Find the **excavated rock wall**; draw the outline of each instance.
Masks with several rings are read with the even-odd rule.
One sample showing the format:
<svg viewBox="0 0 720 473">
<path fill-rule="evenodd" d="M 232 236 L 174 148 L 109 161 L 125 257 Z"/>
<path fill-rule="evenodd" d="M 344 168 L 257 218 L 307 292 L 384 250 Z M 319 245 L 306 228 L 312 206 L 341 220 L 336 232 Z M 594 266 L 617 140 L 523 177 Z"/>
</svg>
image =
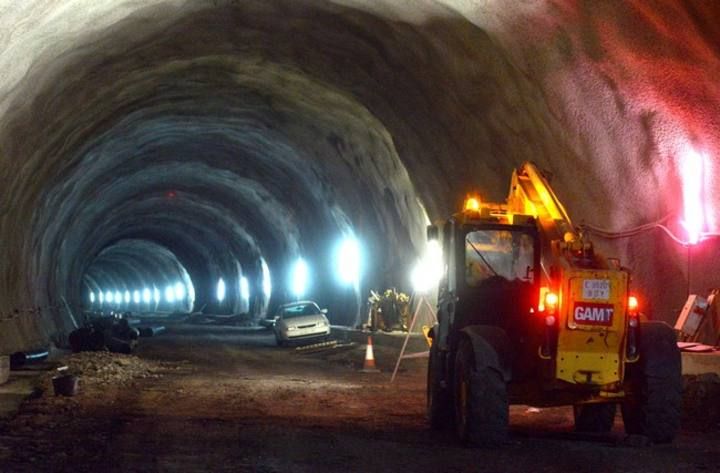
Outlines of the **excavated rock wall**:
<svg viewBox="0 0 720 473">
<path fill-rule="evenodd" d="M 716 231 L 718 124 L 718 17 L 720 5 L 698 1 L 415 1 L 186 1 L 10 0 L 0 2 L 0 237 L 0 305 L 10 308 L 44 307 L 44 316 L 1 323 L 0 352 L 30 345 L 69 325 L 59 297 L 78 310 L 93 287 L 125 289 L 176 280 L 187 273 L 195 288 L 196 306 L 218 311 L 238 310 L 237 289 L 222 307 L 212 297 L 219 276 L 235 289 L 242 274 L 249 278 L 253 294 L 261 292 L 261 258 L 271 267 L 275 303 L 286 299 L 286 267 L 299 255 L 310 261 L 313 283 L 309 295 L 329 306 L 335 322 L 353 322 L 355 297 L 336 283 L 329 255 L 339 235 L 355 233 L 365 244 L 364 290 L 394 285 L 406 288 L 408 267 L 422 249 L 425 220 L 447 216 L 470 189 L 494 199 L 504 199 L 511 168 L 530 158 L 553 173 L 553 184 L 575 221 L 618 230 L 666 218 L 671 230 L 683 239 L 682 163 L 695 150 L 706 157 L 704 196 L 710 232 Z M 718 244 L 710 239 L 691 252 L 688 283 L 688 252 L 657 229 L 629 239 L 597 242 L 603 252 L 619 256 L 632 271 L 647 308 L 657 319 L 672 320 L 689 289 L 702 292 L 718 283 Z M 255 300 L 259 316 L 267 301 Z"/>
</svg>

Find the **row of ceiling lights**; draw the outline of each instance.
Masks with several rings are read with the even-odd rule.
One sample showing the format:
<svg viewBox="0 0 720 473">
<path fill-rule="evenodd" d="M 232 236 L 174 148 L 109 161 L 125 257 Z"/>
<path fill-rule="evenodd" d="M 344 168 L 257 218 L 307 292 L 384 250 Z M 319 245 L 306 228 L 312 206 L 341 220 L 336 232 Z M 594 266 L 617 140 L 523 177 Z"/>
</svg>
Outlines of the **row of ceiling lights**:
<svg viewBox="0 0 720 473">
<path fill-rule="evenodd" d="M 143 303 L 148 304 L 154 303 L 159 304 L 162 300 L 161 292 L 156 286 L 152 289 L 147 288 L 131 291 L 127 290 L 123 293 L 119 291 L 104 291 L 102 290 L 89 292 L 89 300 L 92 305 L 97 303 L 101 305 L 105 304 L 118 305 L 134 303 L 139 304 Z M 188 299 L 193 301 L 195 297 L 194 290 L 191 284 L 186 288 L 185 284 L 179 282 L 175 284 L 167 286 L 164 293 L 165 302 L 170 303 L 182 302 Z"/>
<path fill-rule="evenodd" d="M 342 239 L 336 248 L 335 255 L 337 277 L 342 284 L 352 286 L 358 290 L 361 273 L 361 252 L 359 242 L 353 237 Z M 152 290 L 148 288 L 131 291 L 127 290 L 123 293 L 119 291 L 90 291 L 89 298 L 91 305 L 100 304 L 128 305 L 132 303 L 139 304 L 160 304 L 162 299 L 160 290 L 154 286 Z M 292 295 L 299 299 L 307 293 L 310 283 L 310 267 L 303 258 L 299 257 L 291 267 L 289 284 Z M 182 283 L 166 286 L 164 297 L 166 303 L 173 304 L 183 302 L 187 299 L 194 300 L 195 296 L 192 284 L 187 287 Z M 269 299 L 271 292 L 271 280 L 267 264 L 262 260 L 262 287 L 265 298 Z M 250 294 L 249 284 L 247 278 L 242 276 L 239 282 L 239 292 L 241 300 L 249 302 Z M 224 279 L 220 277 L 216 286 L 216 300 L 221 303 L 226 299 L 227 288 Z"/>
<path fill-rule="evenodd" d="M 89 291 L 89 301 L 91 305 L 113 305 L 117 306 L 135 304 L 160 304 L 163 300 L 163 296 L 157 286 L 152 289 L 148 288 L 132 291 L 128 290 L 124 292 L 118 291 Z M 191 302 L 196 298 L 192 283 L 187 286 L 181 282 L 175 284 L 167 286 L 164 292 L 164 302 L 171 304 L 183 303 L 187 300 Z M 239 283 L 239 293 L 241 300 L 247 303 L 250 298 L 249 282 L 243 275 Z M 220 277 L 216 286 L 216 300 L 221 303 L 225 301 L 227 289 L 224 279 Z M 268 268 L 263 261 L 263 292 L 268 299 L 271 291 L 271 286 Z"/>
</svg>

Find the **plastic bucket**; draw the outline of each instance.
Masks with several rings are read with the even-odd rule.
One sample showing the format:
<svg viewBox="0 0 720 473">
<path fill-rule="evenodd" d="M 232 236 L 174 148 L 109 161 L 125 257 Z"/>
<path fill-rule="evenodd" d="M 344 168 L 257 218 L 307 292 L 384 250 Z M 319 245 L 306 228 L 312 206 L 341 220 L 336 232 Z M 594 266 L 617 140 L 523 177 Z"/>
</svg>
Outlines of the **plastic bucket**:
<svg viewBox="0 0 720 473">
<path fill-rule="evenodd" d="M 79 377 L 72 375 L 60 375 L 52 378 L 53 387 L 56 396 L 60 395 L 65 396 L 74 396 L 77 392 L 79 381 Z"/>
</svg>

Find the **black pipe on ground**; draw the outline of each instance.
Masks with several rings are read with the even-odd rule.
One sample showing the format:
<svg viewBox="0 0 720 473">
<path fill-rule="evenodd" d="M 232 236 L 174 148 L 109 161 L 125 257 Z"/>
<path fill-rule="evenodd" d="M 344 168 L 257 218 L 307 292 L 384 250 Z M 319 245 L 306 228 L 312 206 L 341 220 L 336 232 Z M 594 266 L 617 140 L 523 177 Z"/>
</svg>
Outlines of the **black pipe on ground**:
<svg viewBox="0 0 720 473">
<path fill-rule="evenodd" d="M 49 351 L 46 349 L 36 349 L 38 350 L 22 351 L 13 353 L 10 357 L 10 369 L 15 370 L 19 369 L 26 365 L 30 364 L 39 363 L 46 360 L 49 355 Z"/>
<path fill-rule="evenodd" d="M 165 326 L 160 325 L 158 326 L 150 326 L 138 327 L 140 337 L 153 337 L 158 335 L 162 333 L 166 330 Z"/>
</svg>

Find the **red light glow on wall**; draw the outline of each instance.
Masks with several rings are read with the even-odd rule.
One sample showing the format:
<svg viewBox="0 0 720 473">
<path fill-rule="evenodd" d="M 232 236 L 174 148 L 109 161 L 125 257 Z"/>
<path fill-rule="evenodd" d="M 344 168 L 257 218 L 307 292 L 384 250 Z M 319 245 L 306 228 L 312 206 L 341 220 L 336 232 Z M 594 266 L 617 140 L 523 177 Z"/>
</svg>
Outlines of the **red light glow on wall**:
<svg viewBox="0 0 720 473">
<path fill-rule="evenodd" d="M 702 234 L 707 229 L 706 220 L 706 212 L 709 211 L 709 203 L 705 201 L 705 184 L 706 160 L 705 156 L 689 148 L 681 158 L 680 169 L 682 183 L 683 205 L 683 219 L 681 222 L 687 233 L 689 244 L 696 244 L 700 241 Z"/>
</svg>

